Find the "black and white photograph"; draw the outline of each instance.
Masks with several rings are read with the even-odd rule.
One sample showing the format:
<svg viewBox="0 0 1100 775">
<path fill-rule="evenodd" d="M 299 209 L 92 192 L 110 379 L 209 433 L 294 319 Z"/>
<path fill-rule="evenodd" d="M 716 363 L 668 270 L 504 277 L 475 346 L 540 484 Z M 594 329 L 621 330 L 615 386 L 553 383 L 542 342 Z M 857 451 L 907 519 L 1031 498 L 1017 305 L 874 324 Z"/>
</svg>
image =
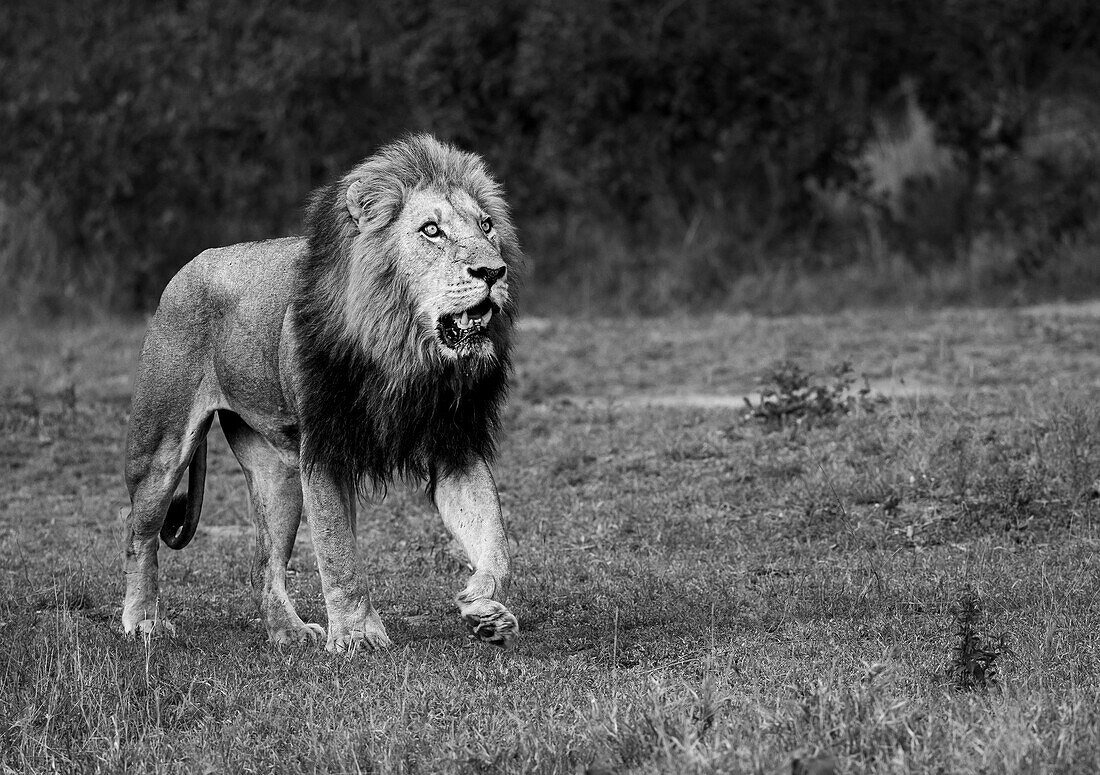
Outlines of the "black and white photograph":
<svg viewBox="0 0 1100 775">
<path fill-rule="evenodd" d="M 1100 773 L 1100 3 L 1089 0 L 423 0 L 417 1 L 7 0 L 0 5 L 0 775 L 298 773 L 905 775 Z"/>
</svg>

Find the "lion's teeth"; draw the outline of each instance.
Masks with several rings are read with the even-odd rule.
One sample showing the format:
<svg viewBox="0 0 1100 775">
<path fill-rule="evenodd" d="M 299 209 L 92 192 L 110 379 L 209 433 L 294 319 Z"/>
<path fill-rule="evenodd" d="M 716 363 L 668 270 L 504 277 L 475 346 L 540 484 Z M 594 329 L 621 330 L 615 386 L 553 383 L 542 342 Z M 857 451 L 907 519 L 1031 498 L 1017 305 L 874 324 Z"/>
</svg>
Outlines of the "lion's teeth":
<svg viewBox="0 0 1100 775">
<path fill-rule="evenodd" d="M 461 316 L 458 320 L 458 324 L 459 328 L 466 329 L 470 327 L 470 322 L 468 312 L 464 311 Z"/>
<path fill-rule="evenodd" d="M 487 325 L 492 317 L 493 312 L 491 306 L 481 318 L 481 325 Z"/>
</svg>

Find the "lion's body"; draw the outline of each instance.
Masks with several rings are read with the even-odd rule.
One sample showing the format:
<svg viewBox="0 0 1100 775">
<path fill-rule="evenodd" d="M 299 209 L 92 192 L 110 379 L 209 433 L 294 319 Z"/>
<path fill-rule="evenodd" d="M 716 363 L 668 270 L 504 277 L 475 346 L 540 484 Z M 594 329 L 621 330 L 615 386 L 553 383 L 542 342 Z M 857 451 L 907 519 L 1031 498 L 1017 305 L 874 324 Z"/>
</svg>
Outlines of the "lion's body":
<svg viewBox="0 0 1100 775">
<path fill-rule="evenodd" d="M 495 488 L 488 466 L 506 385 L 513 304 L 505 273 L 521 259 L 500 193 L 477 158 L 423 137 L 413 137 L 387 147 L 316 196 L 307 219 L 308 237 L 279 239 L 207 250 L 180 270 L 166 288 L 143 345 L 133 396 L 126 471 L 132 501 L 123 627 L 129 632 L 169 629 L 158 600 L 156 557 L 158 533 L 173 548 L 183 548 L 193 535 L 201 507 L 206 435 L 215 413 L 246 476 L 257 534 L 256 576 L 263 581 L 260 604 L 270 638 L 279 643 L 313 640 L 324 632 L 318 625 L 301 622 L 285 591 L 285 570 L 303 512 L 312 523 L 329 616 L 328 648 L 383 647 L 390 642 L 369 598 L 354 549 L 355 493 L 380 488 L 397 476 L 426 479 L 445 523 L 465 547 L 476 572 L 458 599 L 462 616 L 482 640 L 506 644 L 519 628 L 501 601 L 508 585 L 509 563 Z M 189 494 L 172 498 L 174 489 L 190 466 Z"/>
<path fill-rule="evenodd" d="M 150 324 L 140 363 L 137 382 L 154 388 L 135 394 L 134 412 L 145 415 L 144 401 L 150 401 L 161 413 L 156 420 L 180 425 L 186 418 L 163 415 L 164 411 L 208 414 L 219 408 L 229 409 L 267 439 L 286 439 L 280 446 L 297 456 L 297 444 L 286 438 L 285 428 L 297 426 L 298 409 L 294 395 L 293 342 L 294 330 L 290 323 L 290 304 L 294 273 L 306 247 L 304 238 L 288 238 L 209 249 L 184 266 L 168 285 Z M 156 432 L 156 425 L 133 425 L 129 443 L 145 450 L 143 434 Z M 188 402 L 165 400 L 166 395 L 189 396 Z M 127 463 L 133 467 L 141 462 L 131 453 Z"/>
</svg>

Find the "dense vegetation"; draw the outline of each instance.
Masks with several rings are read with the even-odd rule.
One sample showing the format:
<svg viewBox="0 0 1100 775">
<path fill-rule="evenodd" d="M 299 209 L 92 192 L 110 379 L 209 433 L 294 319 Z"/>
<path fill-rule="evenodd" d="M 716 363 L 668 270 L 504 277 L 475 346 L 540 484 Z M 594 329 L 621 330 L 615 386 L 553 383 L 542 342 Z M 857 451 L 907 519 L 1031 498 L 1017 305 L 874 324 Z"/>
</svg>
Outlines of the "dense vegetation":
<svg viewBox="0 0 1100 775">
<path fill-rule="evenodd" d="M 15 1 L 0 8 L 0 266 L 9 290 L 59 288 L 43 299 L 57 304 L 89 290 L 118 309 L 146 307 L 175 268 L 205 246 L 296 231 L 308 191 L 405 130 L 429 130 L 485 155 L 509 190 L 535 266 L 532 284 L 561 292 L 583 279 L 580 303 L 697 301 L 729 295 L 740 278 L 791 269 L 798 275 L 841 266 L 901 266 L 918 274 L 938 266 L 966 264 L 970 283 L 1066 275 L 1058 263 L 1085 266 L 1078 247 L 1095 239 L 1100 200 L 1099 7 L 1085 0 L 897 0 L 885 3 L 837 3 L 830 0 L 646 0 L 628 3 L 605 0 L 360 2 L 148 3 L 141 0 Z"/>
</svg>

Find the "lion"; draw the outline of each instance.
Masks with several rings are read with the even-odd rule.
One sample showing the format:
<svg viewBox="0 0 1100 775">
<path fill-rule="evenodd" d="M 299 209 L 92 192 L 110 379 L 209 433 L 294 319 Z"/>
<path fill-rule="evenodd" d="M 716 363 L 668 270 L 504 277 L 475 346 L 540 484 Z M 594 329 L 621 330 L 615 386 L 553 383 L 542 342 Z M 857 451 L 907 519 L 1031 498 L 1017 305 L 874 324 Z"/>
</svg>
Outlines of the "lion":
<svg viewBox="0 0 1100 775">
<path fill-rule="evenodd" d="M 503 194 L 481 159 L 427 135 L 415 135 L 384 146 L 337 181 L 314 193 L 305 218 L 305 235 L 206 250 L 183 267 L 168 284 L 148 327 L 136 372 L 126 448 L 126 481 L 130 497 L 122 626 L 126 633 L 152 636 L 176 633 L 158 598 L 157 540 L 181 550 L 194 536 L 201 509 L 206 468 L 206 438 L 215 413 L 246 479 L 257 544 L 252 576 L 268 638 L 277 645 L 324 645 L 329 652 L 383 649 L 392 643 L 370 597 L 355 541 L 356 502 L 398 479 L 423 482 L 445 525 L 465 552 L 473 573 L 454 601 L 474 638 L 507 647 L 519 632 L 518 620 L 504 605 L 510 582 L 510 555 L 491 466 L 509 379 L 511 338 L 515 319 L 514 276 L 524 260 Z M 327 627 L 300 619 L 286 591 L 286 569 L 302 518 L 311 525 L 327 614 Z M 173 494 L 187 470 L 187 493 Z"/>
</svg>

